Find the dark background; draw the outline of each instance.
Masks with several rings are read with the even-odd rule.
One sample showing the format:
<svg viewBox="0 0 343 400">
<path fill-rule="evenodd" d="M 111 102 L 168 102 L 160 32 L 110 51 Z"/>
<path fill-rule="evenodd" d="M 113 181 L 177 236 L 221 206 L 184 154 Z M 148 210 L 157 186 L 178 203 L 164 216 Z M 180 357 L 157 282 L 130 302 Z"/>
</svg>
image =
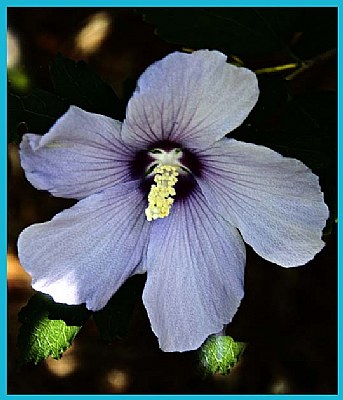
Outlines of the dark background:
<svg viewBox="0 0 343 400">
<path fill-rule="evenodd" d="M 49 359 L 37 365 L 29 364 L 19 367 L 16 341 L 19 325 L 16 315 L 32 294 L 29 278 L 21 268 L 16 257 L 16 240 L 21 230 L 32 223 L 46 221 L 59 211 L 74 203 L 36 190 L 25 180 L 19 165 L 16 142 L 10 143 L 8 152 L 8 394 L 75 393 L 239 393 L 268 393 L 337 394 L 337 259 L 336 216 L 337 64 L 336 55 L 337 9 L 298 9 L 290 27 L 282 31 L 285 47 L 275 44 L 262 48 L 239 35 L 235 39 L 236 26 L 231 36 L 224 30 L 233 20 L 227 16 L 228 9 L 214 9 L 215 17 L 225 21 L 225 25 L 215 24 L 206 10 L 172 10 L 166 17 L 165 10 L 150 10 L 144 22 L 141 10 L 123 9 L 63 8 L 8 8 L 8 26 L 20 42 L 21 61 L 8 71 L 12 92 L 22 96 L 37 87 L 53 92 L 48 65 L 58 52 L 74 60 L 84 60 L 109 84 L 124 103 L 131 93 L 135 81 L 148 65 L 173 51 L 185 48 L 217 48 L 244 61 L 244 65 L 254 70 L 277 65 L 311 60 L 312 64 L 292 80 L 285 80 L 295 70 L 259 75 L 261 95 L 258 105 L 250 117 L 233 135 L 239 139 L 269 146 L 283 154 L 298 158 L 310 166 L 319 177 L 331 215 L 325 234 L 326 248 L 304 267 L 284 269 L 259 258 L 248 246 L 244 301 L 227 330 L 234 339 L 250 343 L 240 362 L 229 375 L 203 378 L 198 369 L 197 352 L 179 353 L 164 353 L 160 351 L 141 300 L 136 304 L 127 337 L 109 344 L 101 341 L 93 321 L 89 320 L 75 340 L 72 346 L 59 361 Z M 75 45 L 75 37 L 94 15 L 103 12 L 112 24 L 106 37 L 93 53 L 85 54 Z M 231 44 L 224 41 L 223 37 L 233 37 Z M 268 30 L 262 35 L 274 36 Z M 236 22 L 241 16 L 233 15 Z M 155 35 L 155 26 L 160 28 Z"/>
</svg>

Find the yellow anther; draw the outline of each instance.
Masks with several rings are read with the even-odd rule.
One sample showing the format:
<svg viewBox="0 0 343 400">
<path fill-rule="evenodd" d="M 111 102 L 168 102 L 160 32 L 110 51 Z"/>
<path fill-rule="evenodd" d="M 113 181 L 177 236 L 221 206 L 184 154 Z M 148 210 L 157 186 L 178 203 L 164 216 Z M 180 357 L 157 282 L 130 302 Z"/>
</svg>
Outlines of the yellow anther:
<svg viewBox="0 0 343 400">
<path fill-rule="evenodd" d="M 177 177 L 179 175 L 177 167 L 169 165 L 162 165 L 157 166 L 153 171 L 155 184 L 152 185 L 150 191 L 148 195 L 148 206 L 145 211 L 146 216 L 148 221 L 154 220 L 158 218 L 163 218 L 169 215 L 171 206 L 175 200 L 170 196 L 175 196 L 176 192 L 174 186 L 178 180 Z"/>
</svg>

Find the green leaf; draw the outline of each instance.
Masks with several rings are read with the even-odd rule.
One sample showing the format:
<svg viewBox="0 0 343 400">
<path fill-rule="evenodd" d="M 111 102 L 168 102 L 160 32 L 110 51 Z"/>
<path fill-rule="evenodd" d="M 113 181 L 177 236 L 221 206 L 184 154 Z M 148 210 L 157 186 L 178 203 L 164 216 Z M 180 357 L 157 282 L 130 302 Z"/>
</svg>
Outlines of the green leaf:
<svg viewBox="0 0 343 400">
<path fill-rule="evenodd" d="M 205 342 L 199 350 L 199 359 L 201 368 L 205 374 L 213 374 L 217 373 L 226 374 L 238 363 L 239 359 L 247 345 L 246 343 L 233 341 L 235 340 L 229 336 L 221 336 L 211 335 Z"/>
<path fill-rule="evenodd" d="M 19 143 L 19 135 L 18 131 L 19 125 L 22 121 L 23 110 L 22 109 L 22 104 L 19 97 L 12 94 L 8 92 L 7 99 L 7 135 L 9 143 L 14 142 Z"/>
<path fill-rule="evenodd" d="M 7 69 L 7 74 L 8 80 L 13 88 L 17 91 L 23 93 L 27 93 L 31 83 L 27 71 L 22 67 L 24 66 L 20 66 L 18 67 L 11 67 Z"/>
<path fill-rule="evenodd" d="M 39 89 L 34 89 L 31 94 L 24 96 L 16 95 L 8 91 L 8 138 L 9 142 L 13 141 L 18 143 L 21 139 L 22 134 L 26 131 L 38 134 L 45 134 L 51 127 L 57 119 L 65 113 L 68 107 L 59 97 L 52 93 Z"/>
<path fill-rule="evenodd" d="M 336 132 L 337 116 L 337 97 L 336 93 L 316 93 L 318 94 L 301 95 L 291 99 L 287 112 L 284 116 L 282 123 L 283 132 L 290 138 L 290 145 L 286 155 L 298 157 L 309 166 L 317 171 L 323 169 L 332 168 L 336 168 L 336 146 L 337 136 Z"/>
<path fill-rule="evenodd" d="M 269 147 L 285 156 L 296 158 L 300 160 L 317 173 L 332 173 L 336 169 L 337 125 L 337 95 L 331 92 L 304 94 L 290 97 L 282 83 L 275 84 L 267 83 L 262 80 L 259 82 L 261 90 L 261 98 L 243 125 L 228 136 L 244 141 Z"/>
<path fill-rule="evenodd" d="M 12 94 L 9 87 L 8 94 L 8 141 L 19 143 L 23 134 L 27 132 L 31 132 L 37 134 L 46 134 L 56 120 L 63 115 L 72 104 L 80 107 L 88 111 L 105 115 L 115 118 L 121 118 L 123 115 L 123 108 L 110 86 L 103 81 L 83 62 L 75 62 L 58 54 L 52 63 L 50 71 L 52 80 L 55 86 L 56 94 L 39 89 L 35 89 L 28 95 L 23 96 L 18 94 Z"/>
<path fill-rule="evenodd" d="M 70 306 L 63 304 L 55 303 L 50 296 L 38 292 L 32 296 L 27 305 L 21 309 L 18 316 L 21 324 L 17 342 L 20 352 L 20 363 L 34 362 L 36 364 L 50 356 L 58 360 L 66 350 L 71 346 L 72 342 L 84 323 L 87 321 L 91 313 L 83 306 Z"/>
<path fill-rule="evenodd" d="M 87 111 L 104 115 L 117 119 L 120 119 L 123 115 L 123 108 L 120 103 L 118 98 L 110 86 L 106 83 L 83 61 L 76 62 L 59 54 L 55 57 L 50 66 L 50 73 L 56 93 L 64 99 L 68 104 L 77 106 Z"/>
<path fill-rule="evenodd" d="M 101 310 L 93 314 L 93 318 L 98 328 L 102 341 L 111 342 L 115 339 L 124 337 L 127 333 L 131 319 L 132 313 L 136 302 L 141 296 L 145 281 L 145 277 L 141 275 L 135 275 L 126 281 L 122 286 L 112 297 L 105 307 Z"/>
<path fill-rule="evenodd" d="M 168 42 L 196 49 L 206 48 L 220 50 L 227 54 L 234 54 L 240 56 L 255 55 L 285 49 L 292 33 L 292 28 L 301 13 L 301 9 L 293 8 L 230 8 L 191 8 L 175 9 L 171 8 L 147 9 L 142 10 L 144 20 L 157 26 L 156 34 Z"/>
</svg>

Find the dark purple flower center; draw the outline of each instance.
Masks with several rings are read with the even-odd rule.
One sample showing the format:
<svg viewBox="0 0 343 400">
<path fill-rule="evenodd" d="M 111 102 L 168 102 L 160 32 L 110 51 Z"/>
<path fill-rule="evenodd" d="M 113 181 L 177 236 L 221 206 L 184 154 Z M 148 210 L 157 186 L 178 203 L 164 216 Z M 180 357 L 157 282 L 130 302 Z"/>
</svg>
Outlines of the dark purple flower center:
<svg viewBox="0 0 343 400">
<path fill-rule="evenodd" d="M 130 166 L 130 170 L 132 179 L 141 179 L 141 187 L 145 194 L 149 193 L 151 186 L 154 182 L 154 178 L 151 173 L 155 167 L 160 163 L 156 158 L 158 158 L 160 153 L 164 152 L 169 153 L 176 153 L 180 152 L 179 160 L 180 166 L 180 172 L 177 183 L 175 185 L 176 194 L 175 197 L 175 201 L 182 199 L 190 194 L 194 188 L 196 184 L 195 178 L 201 176 L 202 166 L 200 161 L 196 154 L 188 149 L 183 147 L 178 143 L 170 141 L 160 141 L 152 144 L 145 149 L 136 152 Z"/>
</svg>

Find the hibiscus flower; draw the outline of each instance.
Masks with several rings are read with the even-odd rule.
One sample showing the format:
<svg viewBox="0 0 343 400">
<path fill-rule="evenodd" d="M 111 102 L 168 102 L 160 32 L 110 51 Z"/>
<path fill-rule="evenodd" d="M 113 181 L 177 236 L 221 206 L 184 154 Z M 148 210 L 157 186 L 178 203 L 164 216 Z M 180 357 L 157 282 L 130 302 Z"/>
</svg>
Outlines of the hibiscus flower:
<svg viewBox="0 0 343 400">
<path fill-rule="evenodd" d="M 20 263 L 32 277 L 32 288 L 52 296 L 55 301 L 72 305 L 84 303 L 89 310 L 100 310 L 128 277 L 140 273 L 148 273 L 142 298 L 152 326 L 163 351 L 186 351 L 198 348 L 210 334 L 219 332 L 233 319 L 244 293 L 245 241 L 263 258 L 284 267 L 293 267 L 305 264 L 324 247 L 321 237 L 328 215 L 317 177 L 300 161 L 285 157 L 267 148 L 234 140 L 224 136 L 240 125 L 257 102 L 259 91 L 255 74 L 249 70 L 228 64 L 225 55 L 216 51 L 201 50 L 188 54 L 176 52 L 153 64 L 143 73 L 128 104 L 126 117 L 123 123 L 104 116 L 87 112 L 72 105 L 44 136 L 25 134 L 20 147 L 21 162 L 27 178 L 37 189 L 49 191 L 54 196 L 80 200 L 74 206 L 56 215 L 51 221 L 30 226 L 21 233 L 18 243 Z"/>
</svg>

